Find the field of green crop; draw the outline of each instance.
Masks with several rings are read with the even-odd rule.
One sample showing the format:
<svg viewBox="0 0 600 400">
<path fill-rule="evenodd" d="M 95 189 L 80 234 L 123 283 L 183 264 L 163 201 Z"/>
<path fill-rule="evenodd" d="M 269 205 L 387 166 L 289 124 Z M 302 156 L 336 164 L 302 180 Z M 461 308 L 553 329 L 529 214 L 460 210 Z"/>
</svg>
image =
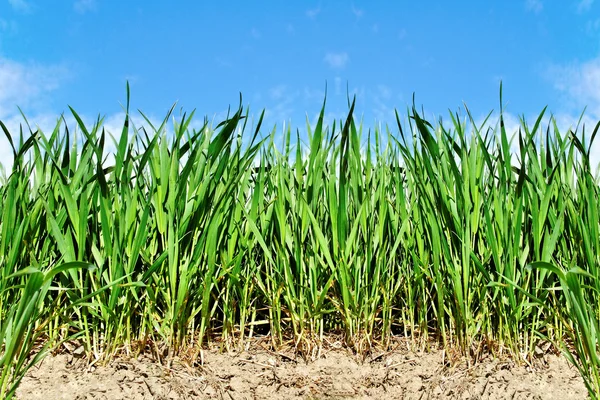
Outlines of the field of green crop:
<svg viewBox="0 0 600 400">
<path fill-rule="evenodd" d="M 590 164 L 590 145 L 600 125 L 562 133 L 543 111 L 532 127 L 523 122 L 518 132 L 506 132 L 501 111 L 499 122 L 477 124 L 469 113 L 451 115 L 451 128 L 429 121 L 415 108 L 409 109 L 407 122 L 371 131 L 355 121 L 353 101 L 346 120 L 324 127 L 324 105 L 317 126 L 306 125 L 307 134 L 291 131 L 266 133 L 260 123 L 251 128 L 243 107 L 215 127 L 189 128 L 194 114 L 177 118 L 167 115 L 161 125 L 136 130 L 127 114 L 120 134 L 104 132 L 101 120 L 87 127 L 73 110 L 79 129 L 69 132 L 61 119 L 52 133 L 24 127 L 21 132 L 10 132 L 3 123 L 0 128 L 14 146 L 14 165 L 0 185 L 0 398 L 10 398 L 27 369 L 61 341 L 79 337 L 91 358 L 109 358 L 123 349 L 153 351 L 166 346 L 172 354 L 218 341 L 228 347 L 242 346 L 249 337 L 269 335 L 274 347 L 291 343 L 303 356 L 316 354 L 327 335 L 342 335 L 346 346 L 360 353 L 387 346 L 392 336 L 409 336 L 417 347 L 436 341 L 475 360 L 485 354 L 509 353 L 526 362 L 541 340 L 555 342 L 578 368 L 594 398 L 600 393 L 598 342 L 600 292 L 600 189 L 596 166 Z M 114 162 L 107 161 L 109 144 L 115 147 Z"/>
</svg>

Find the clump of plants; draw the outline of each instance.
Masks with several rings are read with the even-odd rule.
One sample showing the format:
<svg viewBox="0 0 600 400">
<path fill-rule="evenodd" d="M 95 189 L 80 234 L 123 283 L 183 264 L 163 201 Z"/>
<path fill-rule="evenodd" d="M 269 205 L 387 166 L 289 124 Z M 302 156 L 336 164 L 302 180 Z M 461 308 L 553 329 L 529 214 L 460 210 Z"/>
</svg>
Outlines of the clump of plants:
<svg viewBox="0 0 600 400">
<path fill-rule="evenodd" d="M 267 335 L 275 346 L 290 345 L 305 356 L 317 355 L 326 335 L 341 334 L 347 346 L 363 354 L 376 347 L 386 347 L 395 334 L 411 337 L 415 346 L 425 346 L 433 339 L 476 360 L 487 351 L 530 358 L 540 337 L 574 344 L 570 360 L 578 366 L 593 397 L 598 393 L 597 323 L 598 319 L 599 186 L 590 161 L 590 150 L 598 125 L 587 144 L 583 130 L 560 132 L 552 116 L 544 123 L 545 109 L 531 127 L 523 119 L 518 132 L 506 132 L 501 108 L 498 123 L 476 122 L 468 110 L 449 114 L 450 125 L 430 122 L 413 106 L 405 121 L 396 112 L 396 126 L 368 130 L 354 119 L 354 101 L 345 120 L 324 124 L 324 104 L 315 127 L 307 123 L 306 131 L 261 131 L 263 116 L 252 127 L 242 106 L 217 125 L 191 129 L 194 113 L 173 117 L 173 107 L 158 126 L 143 115 L 146 124 L 138 128 L 131 122 L 128 88 L 126 114 L 121 132 L 106 132 L 101 117 L 90 127 L 71 108 L 75 131 L 61 118 L 52 132 L 24 129 L 17 135 L 0 126 L 14 149 L 14 164 L 0 184 L 0 396 L 10 397 L 26 370 L 46 353 L 37 351 L 40 341 L 50 347 L 75 335 L 84 343 L 90 357 L 107 359 L 123 348 L 140 350 L 162 343 L 173 353 L 219 340 L 227 347 L 240 347 L 252 336 Z"/>
</svg>

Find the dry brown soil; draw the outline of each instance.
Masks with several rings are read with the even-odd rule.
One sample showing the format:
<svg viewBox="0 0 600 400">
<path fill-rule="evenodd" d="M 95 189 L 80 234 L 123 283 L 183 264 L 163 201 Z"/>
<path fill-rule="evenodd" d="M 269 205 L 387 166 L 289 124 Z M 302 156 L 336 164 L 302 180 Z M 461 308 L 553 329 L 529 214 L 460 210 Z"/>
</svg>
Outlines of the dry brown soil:
<svg viewBox="0 0 600 400">
<path fill-rule="evenodd" d="M 203 352 L 203 365 L 190 366 L 178 360 L 160 363 L 144 355 L 133 359 L 122 356 L 103 366 L 97 364 L 90 367 L 88 363 L 71 355 L 51 355 L 27 374 L 17 393 L 17 399 L 45 400 L 74 399 L 226 399 L 231 400 L 254 399 L 561 399 L 587 399 L 587 392 L 576 370 L 559 355 L 542 355 L 531 365 L 517 365 L 513 362 L 489 358 L 470 366 L 461 361 L 450 367 L 441 351 L 413 352 L 402 350 L 374 355 L 363 360 L 341 349 L 324 352 L 319 359 L 309 362 L 293 357 L 292 353 L 279 353 L 260 348 L 239 353 L 224 353 L 214 350 Z"/>
</svg>

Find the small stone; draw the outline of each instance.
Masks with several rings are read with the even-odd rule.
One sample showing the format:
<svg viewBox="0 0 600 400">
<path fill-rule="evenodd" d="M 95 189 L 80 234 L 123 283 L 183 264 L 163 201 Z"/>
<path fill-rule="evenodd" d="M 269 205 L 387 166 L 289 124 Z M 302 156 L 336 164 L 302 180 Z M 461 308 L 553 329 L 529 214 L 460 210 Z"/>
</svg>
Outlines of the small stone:
<svg viewBox="0 0 600 400">
<path fill-rule="evenodd" d="M 85 354 L 85 350 L 83 346 L 80 346 L 73 351 L 73 356 L 79 358 L 83 357 Z"/>
</svg>

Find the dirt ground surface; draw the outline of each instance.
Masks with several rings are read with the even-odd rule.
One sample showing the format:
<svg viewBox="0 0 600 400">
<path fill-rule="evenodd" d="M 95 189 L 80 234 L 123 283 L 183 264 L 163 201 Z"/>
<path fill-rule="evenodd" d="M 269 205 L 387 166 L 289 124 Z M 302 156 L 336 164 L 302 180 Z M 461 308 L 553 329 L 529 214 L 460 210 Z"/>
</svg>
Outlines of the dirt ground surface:
<svg viewBox="0 0 600 400">
<path fill-rule="evenodd" d="M 587 391 L 576 370 L 560 355 L 542 355 L 531 365 L 517 365 L 513 362 L 489 358 L 470 366 L 461 361 L 450 367 L 441 351 L 416 353 L 405 350 L 373 355 L 363 360 L 342 349 L 325 352 L 317 360 L 307 362 L 288 353 L 280 353 L 260 348 L 239 353 L 224 353 L 214 350 L 203 352 L 203 364 L 192 366 L 177 360 L 162 363 L 145 356 L 134 358 L 119 357 L 105 366 L 93 365 L 72 355 L 49 356 L 39 365 L 33 368 L 23 380 L 17 394 L 18 399 L 70 400 L 99 399 L 226 399 L 231 400 L 254 399 L 562 399 L 587 399 Z"/>
</svg>

